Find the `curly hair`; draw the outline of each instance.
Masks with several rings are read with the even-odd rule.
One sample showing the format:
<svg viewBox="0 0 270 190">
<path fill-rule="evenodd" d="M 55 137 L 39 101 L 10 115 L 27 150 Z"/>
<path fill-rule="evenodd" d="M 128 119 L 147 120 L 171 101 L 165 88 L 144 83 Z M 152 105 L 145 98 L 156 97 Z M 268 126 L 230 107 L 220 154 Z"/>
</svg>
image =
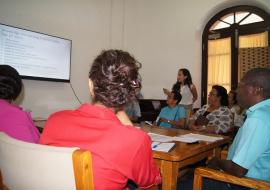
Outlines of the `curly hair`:
<svg viewBox="0 0 270 190">
<path fill-rule="evenodd" d="M 136 95 L 138 95 L 140 91 L 141 87 L 141 79 L 138 71 L 141 65 L 136 59 L 127 52 L 120 50 L 103 50 L 101 54 L 96 57 L 93 63 L 89 73 L 89 78 L 93 81 L 94 89 L 94 93 L 93 102 L 99 102 L 108 107 L 116 109 L 120 109 L 124 106 L 129 102 L 136 99 Z"/>
<path fill-rule="evenodd" d="M 220 97 L 220 104 L 223 106 L 228 106 L 228 97 L 227 90 L 222 86 L 218 85 L 214 85 L 213 84 L 212 89 L 215 89 L 217 92 L 217 96 Z"/>
<path fill-rule="evenodd" d="M 8 65 L 0 65 L 0 99 L 13 100 L 14 100 L 17 98 L 21 91 L 22 87 L 22 81 L 18 72 L 12 67 Z"/>
</svg>

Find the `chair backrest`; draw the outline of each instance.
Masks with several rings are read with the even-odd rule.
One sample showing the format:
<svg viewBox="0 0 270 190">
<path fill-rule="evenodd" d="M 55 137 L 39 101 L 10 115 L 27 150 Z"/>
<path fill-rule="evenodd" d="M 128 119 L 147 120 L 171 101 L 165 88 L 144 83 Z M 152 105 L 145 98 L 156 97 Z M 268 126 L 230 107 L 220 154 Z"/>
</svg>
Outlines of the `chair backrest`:
<svg viewBox="0 0 270 190">
<path fill-rule="evenodd" d="M 207 168 L 200 167 L 195 169 L 194 177 L 193 188 L 195 190 L 202 190 L 202 183 L 203 177 L 219 181 L 225 182 L 242 186 L 256 189 L 263 190 L 269 190 L 270 188 L 270 182 L 268 182 L 260 180 L 244 177 L 240 178 L 221 171 L 215 170 L 208 168 Z"/>
<path fill-rule="evenodd" d="M 10 137 L 4 133 L 0 132 L 0 168 L 2 175 L 4 185 L 11 190 L 29 190 L 33 189 L 46 190 L 75 190 L 73 189 L 88 190 L 93 189 L 92 161 L 90 152 L 76 148 L 56 147 L 24 142 Z"/>
<path fill-rule="evenodd" d="M 167 105 L 166 100 L 152 99 L 139 99 L 139 104 L 141 113 L 141 117 L 138 119 L 141 121 L 155 121 L 161 109 Z"/>
</svg>

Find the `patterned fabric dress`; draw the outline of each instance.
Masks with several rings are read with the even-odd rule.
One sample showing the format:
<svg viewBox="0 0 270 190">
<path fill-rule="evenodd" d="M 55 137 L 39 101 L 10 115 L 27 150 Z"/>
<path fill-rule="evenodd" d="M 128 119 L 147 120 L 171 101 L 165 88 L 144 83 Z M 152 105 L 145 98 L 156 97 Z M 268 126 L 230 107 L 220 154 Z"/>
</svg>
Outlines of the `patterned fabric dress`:
<svg viewBox="0 0 270 190">
<path fill-rule="evenodd" d="M 229 108 L 225 106 L 222 106 L 217 109 L 209 113 L 206 117 L 209 121 L 209 125 L 213 125 L 216 127 L 215 132 L 216 134 L 226 133 L 230 131 L 231 127 L 233 127 L 233 115 Z M 196 120 L 199 116 L 204 114 L 207 110 L 209 107 L 209 105 L 205 105 L 199 109 L 191 118 L 192 120 Z"/>
</svg>

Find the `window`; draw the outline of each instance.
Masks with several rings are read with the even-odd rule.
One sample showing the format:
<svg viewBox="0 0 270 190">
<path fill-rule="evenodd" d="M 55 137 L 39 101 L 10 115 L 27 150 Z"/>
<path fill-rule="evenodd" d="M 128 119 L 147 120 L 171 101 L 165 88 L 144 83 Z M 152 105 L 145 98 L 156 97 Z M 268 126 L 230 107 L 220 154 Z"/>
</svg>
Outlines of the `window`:
<svg viewBox="0 0 270 190">
<path fill-rule="evenodd" d="M 259 22 L 263 22 L 264 20 L 264 19 L 257 15 L 253 13 L 247 12 L 243 12 L 237 11 L 239 12 L 230 13 L 222 17 L 217 21 L 214 23 L 210 29 L 210 31 L 217 30 L 219 29 L 231 27 L 231 25 L 236 24 L 242 25 L 254 23 Z"/>
<path fill-rule="evenodd" d="M 231 71 L 231 48 L 230 43 L 231 45 L 231 39 L 229 38 L 224 38 L 220 39 L 214 40 L 209 40 L 208 43 L 208 50 L 209 48 L 208 55 L 208 71 L 207 82 L 208 80 L 207 89 L 207 94 L 210 92 L 213 85 L 218 84 L 223 86 L 228 90 L 230 89 L 231 83 L 230 73 Z"/>
<path fill-rule="evenodd" d="M 243 5 L 244 6 L 239 6 L 228 8 L 218 13 L 212 18 L 209 21 L 204 29 L 202 43 L 203 43 L 202 56 L 202 91 L 201 98 L 202 105 L 206 103 L 207 95 L 211 89 L 212 85 L 216 84 L 224 86 L 228 91 L 236 88 L 239 79 L 241 66 L 239 66 L 239 58 L 238 54 L 241 48 L 251 48 L 264 47 L 268 46 L 269 42 L 268 36 L 270 28 L 270 15 L 266 12 L 256 7 Z"/>
</svg>

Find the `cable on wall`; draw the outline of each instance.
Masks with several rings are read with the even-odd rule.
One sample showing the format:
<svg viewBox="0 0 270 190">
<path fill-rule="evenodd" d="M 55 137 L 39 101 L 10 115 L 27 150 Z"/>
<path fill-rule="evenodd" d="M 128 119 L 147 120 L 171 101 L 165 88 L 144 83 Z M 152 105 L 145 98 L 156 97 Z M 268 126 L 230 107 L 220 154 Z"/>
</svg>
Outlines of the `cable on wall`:
<svg viewBox="0 0 270 190">
<path fill-rule="evenodd" d="M 71 83 L 72 82 L 69 83 L 74 95 L 75 95 L 76 98 L 79 103 L 79 104 L 83 104 L 82 103 L 76 94 L 74 89 Z"/>
</svg>

